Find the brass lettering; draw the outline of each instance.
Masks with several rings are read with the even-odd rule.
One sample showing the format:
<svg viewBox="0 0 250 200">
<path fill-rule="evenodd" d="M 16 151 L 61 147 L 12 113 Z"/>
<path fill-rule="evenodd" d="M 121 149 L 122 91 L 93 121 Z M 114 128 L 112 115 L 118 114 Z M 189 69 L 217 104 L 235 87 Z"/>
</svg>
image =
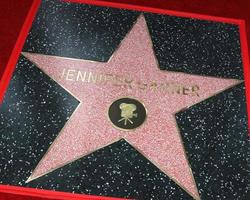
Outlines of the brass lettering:
<svg viewBox="0 0 250 200">
<path fill-rule="evenodd" d="M 169 92 L 169 84 L 167 83 L 161 83 L 160 85 L 160 89 L 164 92 L 170 93 Z"/>
<path fill-rule="evenodd" d="M 199 95 L 198 91 L 200 90 L 199 86 L 196 85 L 192 86 L 192 93 L 194 97 L 195 95 L 199 97 Z"/>
<path fill-rule="evenodd" d="M 155 91 L 157 88 L 157 83 L 156 82 L 152 82 L 150 85 L 150 89 L 153 91 Z"/>
<path fill-rule="evenodd" d="M 79 81 L 79 79 L 83 82 L 85 82 L 87 72 L 86 71 L 82 73 L 81 71 L 78 71 L 76 80 Z M 84 74 L 83 75 L 83 73 L 84 73 Z"/>
<path fill-rule="evenodd" d="M 88 83 L 93 82 L 91 83 L 96 83 L 97 79 L 97 75 L 92 73 L 93 72 L 89 72 L 88 79 Z"/>
<path fill-rule="evenodd" d="M 181 94 L 181 90 L 182 92 L 181 87 L 181 86 L 177 84 L 175 85 L 174 86 L 173 93 Z"/>
<path fill-rule="evenodd" d="M 73 81 L 74 75 L 75 70 L 68 70 L 66 76 L 66 80 Z"/>
<path fill-rule="evenodd" d="M 109 82 L 114 82 L 114 76 L 111 74 L 105 74 L 104 77 L 103 82 L 104 80 L 104 84 L 107 84 Z"/>
<path fill-rule="evenodd" d="M 149 83 L 147 83 L 139 81 L 135 82 L 133 79 L 119 76 L 118 75 L 110 74 L 99 74 L 92 72 L 80 71 L 79 69 L 78 71 L 71 69 L 63 69 L 61 76 L 63 78 L 68 81 L 78 81 L 92 83 L 96 84 L 100 83 L 105 84 L 109 83 L 109 82 L 114 86 L 122 87 L 126 89 L 133 89 L 148 90 L 146 89 L 153 91 L 160 90 L 167 93 L 194 96 L 199 96 L 199 93 L 200 89 L 198 85 L 186 86 L 180 84 L 174 83 L 169 83 L 167 82 L 163 83 L 159 83 L 156 81 L 152 81 Z"/>
<path fill-rule="evenodd" d="M 137 83 L 139 89 L 143 90 L 147 89 L 147 84 L 145 83 L 143 83 L 139 81 Z"/>
<path fill-rule="evenodd" d="M 189 95 L 190 93 L 189 94 L 190 89 L 184 86 L 182 89 L 183 96 L 184 95 Z"/>
<path fill-rule="evenodd" d="M 125 79 L 125 85 L 126 83 L 125 87 L 127 87 L 131 89 L 132 89 L 132 84 L 133 80 L 132 79 L 128 80 L 130 79 Z"/>
<path fill-rule="evenodd" d="M 113 83 L 114 86 L 118 86 L 119 87 L 124 86 L 124 81 L 122 80 L 123 79 L 118 76 L 114 76 Z"/>
<path fill-rule="evenodd" d="M 64 78 L 65 73 L 65 69 L 64 68 L 61 76 L 61 78 Z"/>
<path fill-rule="evenodd" d="M 98 82 L 102 83 L 100 82 L 102 82 L 104 77 L 106 76 L 101 74 L 99 76 Z"/>
</svg>

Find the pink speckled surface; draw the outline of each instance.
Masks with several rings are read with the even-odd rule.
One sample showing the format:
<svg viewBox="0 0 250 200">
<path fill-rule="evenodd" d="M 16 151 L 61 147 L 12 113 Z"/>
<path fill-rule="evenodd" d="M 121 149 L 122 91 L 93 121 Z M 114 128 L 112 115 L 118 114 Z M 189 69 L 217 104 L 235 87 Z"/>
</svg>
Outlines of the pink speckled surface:
<svg viewBox="0 0 250 200">
<path fill-rule="evenodd" d="M 103 63 L 77 59 L 70 59 L 66 58 L 27 53 L 22 54 L 35 64 L 53 79 L 70 92 L 81 102 L 79 106 L 68 121 L 51 147 L 32 174 L 30 178 L 33 179 L 78 158 L 123 138 L 125 139 L 158 167 L 187 191 L 197 200 L 199 197 L 194 179 L 188 163 L 174 115 L 177 112 L 199 102 L 240 82 L 239 80 L 208 77 L 159 70 L 158 64 L 153 52 L 151 39 L 149 35 L 144 17 L 140 16 L 133 28 L 122 42 L 120 46 L 107 63 Z M 112 74 L 129 78 L 137 81 L 149 83 L 156 81 L 163 82 L 177 83 L 183 85 L 198 85 L 200 88 L 199 96 L 195 95 L 184 95 L 167 93 L 160 90 L 143 90 L 138 88 L 122 87 L 115 86 L 110 83 L 104 84 L 97 84 L 78 81 L 70 81 L 62 77 L 63 69 L 80 70 L 102 74 Z M 147 120 L 142 126 L 134 130 L 128 131 L 122 131 L 113 127 L 111 122 L 107 119 L 107 111 L 111 103 L 115 100 L 125 96 L 128 96 L 139 100 L 143 102 L 148 112 Z"/>
</svg>

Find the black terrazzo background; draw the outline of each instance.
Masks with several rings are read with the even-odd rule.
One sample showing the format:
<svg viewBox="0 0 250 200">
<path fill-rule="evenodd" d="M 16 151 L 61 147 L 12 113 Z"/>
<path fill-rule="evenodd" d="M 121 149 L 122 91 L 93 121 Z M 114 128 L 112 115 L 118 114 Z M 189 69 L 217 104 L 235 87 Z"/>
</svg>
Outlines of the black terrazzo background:
<svg viewBox="0 0 250 200">
<path fill-rule="evenodd" d="M 146 18 L 154 45 L 155 53 L 159 62 L 160 68 L 173 71 L 178 71 L 188 73 L 204 75 L 210 75 L 218 77 L 226 77 L 230 78 L 243 79 L 243 70 L 240 50 L 239 29 L 237 25 L 228 24 L 209 21 L 205 21 L 194 19 L 182 18 L 171 16 L 167 17 L 163 15 L 153 14 L 147 14 Z"/>
<path fill-rule="evenodd" d="M 61 87 L 43 73 L 35 66 L 30 62 L 21 56 L 6 94 L 3 102 L 0 108 L 0 165 L 0 183 L 4 184 L 23 185 L 37 164 L 43 156 L 50 145 L 73 112 L 79 103 L 76 99 L 69 94 Z"/>
<path fill-rule="evenodd" d="M 212 200 L 216 199 L 221 200 L 250 200 L 250 142 L 248 139 L 248 130 L 246 111 L 246 105 L 244 93 L 245 89 L 243 83 L 239 85 L 215 96 L 176 115 L 178 125 L 180 128 L 185 148 L 187 152 L 191 165 L 201 196 L 201 200 Z"/>
<path fill-rule="evenodd" d="M 187 200 L 191 198 L 186 193 L 123 140 L 98 151 L 69 165 L 55 171 L 27 185 L 24 182 L 68 118 L 76 106 L 78 102 L 45 75 L 23 58 L 21 58 L 3 104 L 0 109 L 0 117 L 1 147 L 0 178 L 0 182 L 5 183 L 89 194 L 134 197 L 141 199 L 182 199 Z M 244 91 L 244 84 L 241 84 L 193 107 L 177 115 L 184 143 L 202 199 L 207 200 L 235 199 L 244 200 L 250 199 L 249 194 L 249 143 L 247 139 L 247 122 Z M 23 51 L 102 61 L 107 61 L 131 27 L 140 13 L 138 12 L 69 3 L 63 3 L 51 0 L 44 0 L 29 35 Z M 148 24 L 156 54 L 162 69 L 213 76 L 243 79 L 242 64 L 240 54 L 238 26 L 225 24 L 146 13 L 145 16 Z M 20 104 L 23 111 L 28 111 L 23 114 L 18 114 Z M 12 145 L 14 140 L 20 141 L 21 145 Z M 24 140 L 20 140 L 20 131 L 23 136 Z M 15 162 L 10 161 L 13 154 Z M 36 106 L 32 111 L 31 106 Z"/>
<path fill-rule="evenodd" d="M 107 61 L 121 41 L 125 36 L 136 20 L 139 15 L 137 12 L 101 7 L 92 6 L 74 3 L 61 2 L 56 0 L 44 0 L 40 8 L 35 21 L 29 34 L 23 51 L 26 51 L 40 53 L 51 55 L 58 55 L 66 57 L 87 59 L 88 60 Z"/>
</svg>

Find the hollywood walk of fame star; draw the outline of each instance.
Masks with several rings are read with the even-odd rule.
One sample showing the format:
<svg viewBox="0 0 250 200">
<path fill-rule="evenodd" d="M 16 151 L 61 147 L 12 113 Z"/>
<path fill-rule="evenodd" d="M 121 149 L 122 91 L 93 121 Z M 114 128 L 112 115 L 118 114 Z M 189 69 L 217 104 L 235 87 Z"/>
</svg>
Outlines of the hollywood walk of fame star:
<svg viewBox="0 0 250 200">
<path fill-rule="evenodd" d="M 123 138 L 146 157 L 180 186 L 196 199 L 200 199 L 192 172 L 187 159 L 175 118 L 176 113 L 241 82 L 241 81 L 233 79 L 226 79 L 193 75 L 178 72 L 162 71 L 160 70 L 154 53 L 150 36 L 145 19 L 142 14 L 107 63 L 101 62 L 44 55 L 32 53 L 23 53 L 24 56 L 35 64 L 43 71 L 68 91 L 81 102 L 34 171 L 28 180 L 28 182 L 50 172 L 90 153 L 117 141 Z M 119 130 L 113 126 L 107 116 L 107 111 L 112 102 L 123 97 L 130 97 L 142 102 L 147 110 L 147 118 L 143 124 L 136 129 L 128 131 Z M 76 73 L 83 70 L 94 74 L 110 74 L 127 77 L 128 80 L 136 80 L 137 83 L 149 83 L 162 82 L 175 83 L 190 87 L 195 85 L 199 87 L 199 93 L 193 93 L 189 91 L 189 96 L 179 92 L 167 92 L 160 89 L 149 89 L 134 87 L 122 87 L 115 85 L 111 82 L 104 83 L 87 80 L 82 74 Z"/>
</svg>

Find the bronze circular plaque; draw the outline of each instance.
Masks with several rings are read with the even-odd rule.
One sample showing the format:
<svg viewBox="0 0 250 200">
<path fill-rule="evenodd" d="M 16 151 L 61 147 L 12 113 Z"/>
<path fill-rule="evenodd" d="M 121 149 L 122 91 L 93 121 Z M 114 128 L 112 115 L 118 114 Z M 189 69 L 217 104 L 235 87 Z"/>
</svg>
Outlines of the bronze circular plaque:
<svg viewBox="0 0 250 200">
<path fill-rule="evenodd" d="M 144 105 L 139 101 L 135 99 L 127 97 L 125 98 L 121 98 L 117 100 L 114 101 L 110 106 L 108 112 L 108 116 L 110 120 L 115 127 L 119 129 L 126 130 L 131 130 L 137 128 L 143 124 L 146 118 L 147 112 Z"/>
</svg>

